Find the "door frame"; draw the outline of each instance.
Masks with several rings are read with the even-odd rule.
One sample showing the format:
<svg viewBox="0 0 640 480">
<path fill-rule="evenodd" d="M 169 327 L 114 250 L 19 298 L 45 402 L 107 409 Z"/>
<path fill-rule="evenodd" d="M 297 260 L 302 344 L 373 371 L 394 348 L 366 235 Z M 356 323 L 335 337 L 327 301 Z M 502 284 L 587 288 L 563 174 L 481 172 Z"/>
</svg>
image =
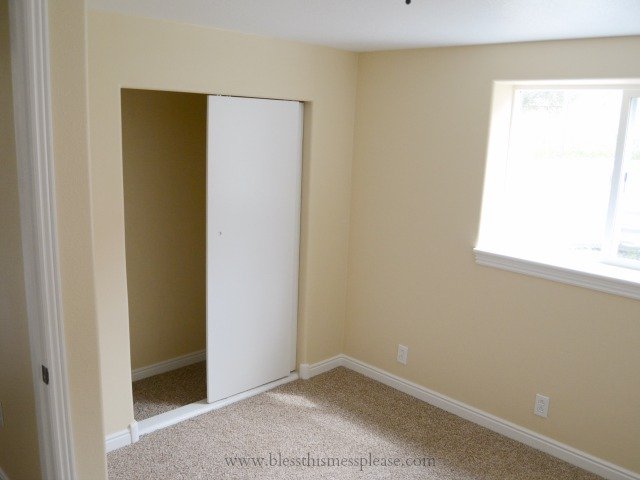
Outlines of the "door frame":
<svg viewBox="0 0 640 480">
<path fill-rule="evenodd" d="M 245 399 L 301 378 L 297 370 L 299 322 L 299 281 L 300 253 L 298 250 L 298 271 L 296 275 L 296 312 L 292 326 L 294 333 L 291 344 L 290 372 L 287 376 L 234 395 L 224 399 L 209 403 L 207 398 L 193 403 L 178 407 L 150 418 L 132 422 L 129 426 L 129 433 L 123 436 L 120 432 L 106 437 L 106 450 L 109 452 L 137 442 L 141 436 L 148 434 Z M 301 110 L 301 128 L 300 135 L 301 139 L 300 156 L 301 160 L 300 171 L 300 203 L 297 214 L 299 218 L 298 226 L 299 232 L 299 244 L 301 243 L 302 227 L 302 199 L 304 160 L 304 141 L 305 117 L 309 103 L 303 100 L 243 95 L 225 95 L 218 93 L 198 93 L 208 102 L 209 97 L 225 97 L 283 101 L 299 103 Z M 172 93 L 191 93 L 181 90 L 161 90 L 160 91 Z M 121 86 L 119 90 L 134 88 Z M 122 122 L 122 112 L 120 112 L 120 119 Z M 149 90 L 147 87 L 141 90 Z"/>
<path fill-rule="evenodd" d="M 70 418 L 69 396 L 66 363 L 57 240 L 54 170 L 49 63 L 48 0 L 9 0 L 9 12 L 13 97 L 21 227 L 31 365 L 35 400 L 41 468 L 43 479 L 75 480 L 76 476 Z M 48 370 L 48 385 L 43 380 L 44 367 Z"/>
</svg>

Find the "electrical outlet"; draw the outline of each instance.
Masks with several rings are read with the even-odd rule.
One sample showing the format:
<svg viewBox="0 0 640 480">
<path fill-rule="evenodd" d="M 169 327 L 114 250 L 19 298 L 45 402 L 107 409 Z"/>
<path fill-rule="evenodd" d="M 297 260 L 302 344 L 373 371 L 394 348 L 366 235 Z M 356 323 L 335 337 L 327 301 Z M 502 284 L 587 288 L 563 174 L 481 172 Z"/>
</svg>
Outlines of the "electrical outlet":
<svg viewBox="0 0 640 480">
<path fill-rule="evenodd" d="M 399 344 L 398 346 L 397 355 L 397 361 L 402 364 L 406 365 L 408 360 L 408 347 Z"/>
<path fill-rule="evenodd" d="M 548 414 L 549 404 L 550 399 L 546 396 L 540 394 L 536 394 L 535 401 L 534 410 L 534 414 L 542 417 L 547 418 Z"/>
<path fill-rule="evenodd" d="M 0 427 L 4 427 L 4 418 L 2 406 L 2 404 L 0 401 Z"/>
</svg>

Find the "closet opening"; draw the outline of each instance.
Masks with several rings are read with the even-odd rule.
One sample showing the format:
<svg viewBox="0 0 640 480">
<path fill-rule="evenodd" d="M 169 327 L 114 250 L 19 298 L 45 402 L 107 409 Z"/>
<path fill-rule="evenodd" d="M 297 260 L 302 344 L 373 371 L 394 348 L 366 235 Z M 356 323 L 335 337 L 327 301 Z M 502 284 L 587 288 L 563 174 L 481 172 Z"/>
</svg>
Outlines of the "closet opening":
<svg viewBox="0 0 640 480">
<path fill-rule="evenodd" d="M 125 238 L 133 409 L 132 438 L 232 403 L 298 378 L 296 367 L 296 354 L 303 128 L 304 103 L 298 101 L 128 89 L 121 90 Z"/>
<path fill-rule="evenodd" d="M 206 194 L 207 96 L 199 94 L 127 89 L 121 89 L 121 96 L 126 262 L 134 419 L 139 422 L 207 398 L 206 347 Z"/>
</svg>

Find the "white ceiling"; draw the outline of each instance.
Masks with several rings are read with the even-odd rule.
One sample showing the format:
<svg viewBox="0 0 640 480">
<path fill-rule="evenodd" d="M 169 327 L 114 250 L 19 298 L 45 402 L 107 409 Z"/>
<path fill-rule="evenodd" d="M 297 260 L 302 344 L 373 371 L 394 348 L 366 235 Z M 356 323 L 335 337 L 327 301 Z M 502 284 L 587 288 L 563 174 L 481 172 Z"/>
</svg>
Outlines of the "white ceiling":
<svg viewBox="0 0 640 480">
<path fill-rule="evenodd" d="M 295 40 L 357 51 L 438 46 L 462 45 L 592 37 L 634 35 L 640 34 L 640 0 L 414 0 L 407 6 L 404 0 L 88 0 L 89 8 L 218 28 L 266 36 Z"/>
</svg>

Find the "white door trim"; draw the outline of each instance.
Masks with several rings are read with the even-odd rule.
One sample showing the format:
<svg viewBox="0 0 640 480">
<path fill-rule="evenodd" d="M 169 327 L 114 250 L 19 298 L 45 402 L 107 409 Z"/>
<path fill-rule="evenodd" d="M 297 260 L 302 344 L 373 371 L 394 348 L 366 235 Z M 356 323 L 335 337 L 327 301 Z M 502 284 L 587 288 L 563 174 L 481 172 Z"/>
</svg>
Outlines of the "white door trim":
<svg viewBox="0 0 640 480">
<path fill-rule="evenodd" d="M 22 241 L 30 347 L 41 463 L 43 479 L 75 480 L 73 449 L 71 434 L 60 288 L 57 241 L 51 110 L 50 103 L 49 48 L 47 0 L 9 0 L 13 91 Z M 43 382 L 42 365 L 48 369 L 49 385 Z"/>
</svg>

